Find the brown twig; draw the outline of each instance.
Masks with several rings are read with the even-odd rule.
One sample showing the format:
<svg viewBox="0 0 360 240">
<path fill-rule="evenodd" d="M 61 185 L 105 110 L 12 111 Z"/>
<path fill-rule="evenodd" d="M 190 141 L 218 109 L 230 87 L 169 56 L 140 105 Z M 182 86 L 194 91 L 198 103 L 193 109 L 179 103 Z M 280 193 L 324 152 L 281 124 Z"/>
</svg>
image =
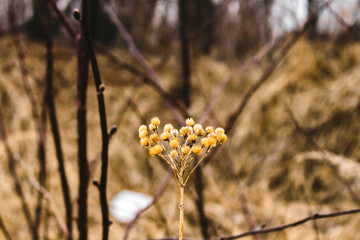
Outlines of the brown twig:
<svg viewBox="0 0 360 240">
<path fill-rule="evenodd" d="M 1 108 L 0 109 L 0 129 L 1 139 L 4 145 L 8 160 L 8 168 L 14 184 L 15 190 L 16 193 L 21 202 L 22 209 L 29 229 L 33 237 L 35 234 L 36 230 L 33 224 L 30 211 L 29 206 L 27 201 L 21 184 L 20 179 L 16 171 L 16 161 L 13 153 L 10 147 L 7 136 L 6 128 Z"/>
<path fill-rule="evenodd" d="M 44 197 L 47 201 L 50 209 L 54 216 L 61 230 L 65 235 L 69 234 L 67 227 L 63 218 L 51 194 L 35 179 L 33 169 L 22 161 L 18 161 L 21 163 L 27 174 L 29 182 L 33 188 L 37 190 L 40 194 L 44 196 Z"/>
<path fill-rule="evenodd" d="M 10 234 L 6 227 L 4 222 L 1 216 L 0 217 L 0 229 L 2 232 L 6 240 L 10 240 L 12 239 Z"/>
<path fill-rule="evenodd" d="M 183 101 L 186 107 L 190 107 L 190 100 L 191 78 L 191 68 L 190 47 L 188 37 L 187 16 L 187 5 L 186 0 L 178 0 L 178 11 L 180 28 L 179 35 L 180 33 L 181 51 L 181 65 L 182 73 L 181 71 L 182 79 L 182 88 L 181 90 Z"/>
<path fill-rule="evenodd" d="M 78 220 L 77 220 L 79 235 L 79 240 L 87 240 L 87 198 L 89 182 L 89 165 L 87 157 L 87 130 L 86 115 L 87 111 L 86 106 L 88 79 L 89 57 L 85 41 L 82 34 L 78 34 L 76 38 L 77 50 L 77 120 L 78 142 L 78 159 L 79 175 L 78 208 Z"/>
<path fill-rule="evenodd" d="M 295 227 L 310 221 L 318 219 L 332 218 L 341 216 L 346 215 L 355 214 L 360 212 L 360 209 L 352 209 L 354 210 L 343 211 L 330 213 L 328 214 L 316 214 L 316 213 L 312 215 L 297 221 L 275 227 L 269 228 L 264 228 L 259 230 L 255 230 L 243 233 L 238 235 L 226 237 L 222 237 L 216 239 L 220 240 L 227 240 L 243 238 L 243 237 L 256 235 L 258 234 L 262 234 L 281 231 L 285 229 Z"/>
<path fill-rule="evenodd" d="M 351 26 L 330 6 L 328 8 L 329 12 L 333 15 L 337 22 L 346 30 L 347 30 L 351 29 L 352 33 L 359 39 L 360 39 L 360 31 L 359 31 L 357 26 L 355 24 L 352 29 Z"/>
<path fill-rule="evenodd" d="M 275 40 L 270 40 L 267 44 L 256 53 L 253 57 L 248 60 L 238 68 L 234 70 L 229 74 L 223 77 L 222 81 L 221 82 L 212 96 L 209 104 L 207 104 L 205 109 L 202 114 L 200 118 L 199 123 L 204 124 L 213 112 L 216 102 L 223 91 L 225 87 L 231 80 L 233 78 L 238 75 L 239 75 L 248 69 L 253 65 L 257 63 L 274 48 L 275 44 Z"/>
<path fill-rule="evenodd" d="M 57 120 L 56 111 L 53 94 L 53 56 L 52 51 L 53 47 L 52 38 L 52 28 L 50 8 L 50 4 L 56 4 L 51 0 L 47 4 L 46 19 L 44 23 L 47 37 L 46 40 L 46 84 L 45 82 L 46 90 L 46 102 L 49 114 L 50 122 L 58 163 L 58 170 L 60 175 L 63 197 L 66 213 L 66 224 L 68 232 L 68 240 L 72 240 L 72 208 L 70 192 L 66 174 L 63 154 L 61 144 L 61 139 Z M 42 185 L 41 181 L 39 185 Z"/>
<path fill-rule="evenodd" d="M 77 35 L 76 31 L 74 29 L 64 15 L 57 6 L 55 0 L 50 0 L 51 4 L 52 7 L 57 17 L 64 27 L 69 34 L 72 39 L 75 40 Z"/>
<path fill-rule="evenodd" d="M 145 71 L 147 76 L 149 77 L 150 82 L 159 92 L 163 93 L 165 97 L 164 100 L 167 106 L 168 106 L 174 117 L 179 124 L 183 124 L 184 120 L 184 116 L 188 117 L 187 110 L 181 104 L 177 106 L 174 101 L 170 99 L 166 91 L 163 87 L 159 78 L 155 71 L 140 52 L 137 48 L 131 36 L 115 13 L 111 8 L 107 2 L 103 0 L 99 0 L 99 3 L 103 11 L 107 14 L 114 25 L 116 26 L 118 31 L 122 37 L 130 53 L 138 62 Z"/>
<path fill-rule="evenodd" d="M 154 205 L 163 194 L 165 191 L 172 178 L 173 174 L 173 170 L 171 169 L 169 169 L 168 174 L 164 180 L 162 184 L 155 194 L 152 200 L 149 205 L 137 212 L 137 213 L 134 219 L 129 223 L 127 225 L 125 229 L 125 233 L 123 239 L 123 240 L 127 240 L 128 237 L 130 233 L 131 228 L 135 225 L 137 221 L 150 207 Z"/>
<path fill-rule="evenodd" d="M 107 183 L 108 161 L 108 151 L 109 135 L 107 127 L 106 112 L 104 94 L 105 87 L 101 80 L 100 74 L 95 54 L 92 43 L 90 38 L 89 29 L 89 25 L 88 20 L 91 16 L 88 15 L 89 5 L 87 0 L 82 0 L 82 28 L 89 54 L 97 95 L 99 114 L 100 118 L 100 122 L 102 137 L 102 149 L 101 158 L 102 162 L 101 171 L 100 182 L 97 186 L 100 194 L 100 200 L 102 215 L 102 223 L 103 227 L 102 238 L 104 240 L 108 240 L 109 231 L 109 227 L 111 223 L 109 219 L 109 209 L 107 199 L 107 194 L 106 189 Z M 97 4 L 97 1 L 92 1 L 93 4 Z"/>
<path fill-rule="evenodd" d="M 340 174 L 336 166 L 335 166 L 329 161 L 329 157 L 327 153 L 311 136 L 299 123 L 295 117 L 294 113 L 292 111 L 288 105 L 285 105 L 289 116 L 292 122 L 295 126 L 298 131 L 304 135 L 309 143 L 317 150 L 321 152 L 324 156 L 325 161 L 330 168 L 337 180 L 345 186 L 355 204 L 360 205 L 360 200 L 359 198 L 345 178 Z"/>
</svg>

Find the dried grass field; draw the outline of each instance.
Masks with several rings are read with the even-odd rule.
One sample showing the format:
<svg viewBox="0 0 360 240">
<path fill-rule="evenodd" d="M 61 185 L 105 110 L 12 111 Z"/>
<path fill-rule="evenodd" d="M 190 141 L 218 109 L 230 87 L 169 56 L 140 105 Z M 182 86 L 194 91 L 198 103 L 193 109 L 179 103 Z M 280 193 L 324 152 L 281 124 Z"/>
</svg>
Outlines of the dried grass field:
<svg viewBox="0 0 360 240">
<path fill-rule="evenodd" d="M 204 213 L 208 221 L 208 233 L 211 237 L 235 235 L 261 226 L 272 227 L 292 222 L 317 213 L 327 213 L 357 208 L 359 204 L 350 193 L 344 181 L 360 196 L 359 164 L 360 154 L 360 47 L 359 43 L 341 43 L 320 40 L 312 42 L 302 39 L 297 42 L 267 81 L 255 92 L 228 134 L 228 140 L 208 163 L 202 165 L 202 180 Z M 157 158 L 151 156 L 139 145 L 138 128 L 141 124 L 147 124 L 153 116 L 157 116 L 164 122 L 172 122 L 174 126 L 179 127 L 161 96 L 149 85 L 145 84 L 97 51 L 100 72 L 106 87 L 105 96 L 109 125 L 116 124 L 119 128 L 110 141 L 109 156 L 108 195 L 109 201 L 122 190 L 127 189 L 154 196 L 168 174 L 167 166 Z M 36 203 L 37 192 L 30 178 L 38 173 L 37 152 L 37 131 L 31 111 L 32 107 L 21 83 L 21 73 L 11 37 L 4 36 L 0 38 L 0 106 L 3 114 L 10 147 L 18 160 L 15 166 L 32 210 Z M 71 195 L 75 224 L 77 211 L 78 181 L 76 113 L 76 55 L 74 49 L 59 42 L 54 43 L 54 95 Z M 342 240 L 360 239 L 360 215 L 353 214 L 334 218 L 321 219 L 282 231 L 248 237 L 243 239 L 311 240 L 316 239 Z M 198 122 L 222 80 L 234 69 L 241 67 L 243 62 L 235 61 L 229 64 L 205 55 L 193 61 L 190 115 Z M 178 206 L 175 183 L 173 179 L 159 200 L 140 218 L 129 234 L 129 239 L 144 239 L 178 236 Z M 237 108 L 249 88 L 257 81 L 271 61 L 268 56 L 241 73 L 232 77 L 219 96 L 213 111 L 205 125 L 225 126 L 229 117 Z M 65 214 L 57 162 L 50 127 L 47 123 L 46 148 L 47 179 L 45 188 L 50 194 L 51 201 L 43 200 L 45 208 L 40 234 L 48 239 L 64 239 L 53 210 L 57 209 L 64 220 Z M 1 142 L 0 147 L 0 210 L 1 218 L 13 239 L 30 239 L 20 202 L 16 195 L 9 171 L 6 150 Z M 100 177 L 101 136 L 95 90 L 91 73 L 87 95 L 88 152 L 92 180 Z M 44 45 L 21 36 L 26 53 L 27 78 L 38 102 L 42 101 L 43 78 L 45 70 Z M 199 199 L 193 177 L 186 191 L 184 237 L 191 239 L 201 239 L 202 235 L 197 206 Z M 156 70 L 164 86 L 174 98 L 179 98 L 179 57 L 174 55 Z M 88 200 L 88 219 L 89 240 L 99 239 L 101 235 L 101 214 L 97 188 L 90 184 Z M 117 222 L 111 217 L 114 221 L 110 228 L 110 240 L 122 239 L 127 224 Z M 128 53 L 113 49 L 111 53 L 124 58 L 128 63 L 132 61 Z M 146 56 L 152 65 L 156 65 L 161 59 L 156 56 Z M 271 54 L 278 54 L 275 49 Z"/>
</svg>

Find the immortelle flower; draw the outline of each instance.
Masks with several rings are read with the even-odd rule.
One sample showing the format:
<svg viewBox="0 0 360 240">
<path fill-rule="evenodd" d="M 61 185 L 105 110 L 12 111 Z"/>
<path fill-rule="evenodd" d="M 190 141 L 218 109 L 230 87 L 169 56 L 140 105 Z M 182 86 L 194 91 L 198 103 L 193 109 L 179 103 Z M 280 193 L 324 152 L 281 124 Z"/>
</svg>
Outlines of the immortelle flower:
<svg viewBox="0 0 360 240">
<path fill-rule="evenodd" d="M 160 132 L 160 120 L 157 116 L 151 119 L 148 129 L 145 124 L 139 127 L 139 136 L 141 146 L 147 148 L 151 156 L 158 156 L 162 159 L 173 169 L 178 191 L 180 215 L 179 228 L 179 239 L 182 240 L 184 212 L 184 190 L 189 179 L 189 178 L 206 156 L 217 146 L 227 141 L 227 137 L 223 128 L 219 127 L 215 129 L 211 126 L 206 127 L 204 131 L 202 124 L 197 123 L 191 118 L 186 119 L 185 124 L 179 130 L 173 127 L 173 125 L 169 123 L 165 124 L 163 128 L 163 132 Z M 191 163 L 195 161 L 192 165 Z"/>
</svg>

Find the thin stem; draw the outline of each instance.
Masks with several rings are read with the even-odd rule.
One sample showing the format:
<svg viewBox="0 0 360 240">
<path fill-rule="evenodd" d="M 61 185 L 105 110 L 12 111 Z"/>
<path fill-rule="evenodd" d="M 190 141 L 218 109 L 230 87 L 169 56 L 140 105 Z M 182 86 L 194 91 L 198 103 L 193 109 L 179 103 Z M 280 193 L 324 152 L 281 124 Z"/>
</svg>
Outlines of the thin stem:
<svg viewBox="0 0 360 240">
<path fill-rule="evenodd" d="M 179 240 L 182 240 L 183 233 L 183 229 L 184 213 L 184 189 L 185 187 L 181 184 L 180 183 L 179 200 Z"/>
<path fill-rule="evenodd" d="M 102 215 L 102 224 L 103 228 L 102 237 L 103 240 L 107 240 L 109 233 L 109 227 L 111 223 L 109 219 L 109 209 L 107 199 L 107 194 L 106 190 L 107 182 L 108 160 L 108 153 L 109 137 L 107 125 L 106 114 L 105 102 L 104 97 L 104 93 L 105 87 L 101 80 L 100 74 L 95 54 L 92 43 L 90 38 L 88 21 L 90 16 L 88 16 L 89 5 L 87 0 L 82 0 L 82 28 L 88 49 L 92 68 L 95 85 L 97 93 L 97 97 L 100 120 L 101 131 L 102 137 L 102 150 L 101 157 L 102 163 L 101 170 L 100 183 L 98 187 L 100 198 L 101 209 Z M 91 1 L 92 4 L 97 4 L 97 1 Z"/>
<path fill-rule="evenodd" d="M 207 155 L 209 151 L 207 151 L 197 163 L 194 167 L 190 172 L 187 177 L 184 183 L 184 185 L 185 187 L 187 183 L 191 174 L 192 174 L 203 160 Z"/>
<path fill-rule="evenodd" d="M 72 240 L 72 208 L 71 201 L 70 192 L 66 175 L 63 154 L 61 145 L 61 141 L 56 112 L 53 94 L 53 52 L 52 33 L 51 12 L 50 5 L 47 5 L 46 14 L 46 21 L 44 21 L 45 29 L 47 34 L 46 45 L 46 84 L 45 82 L 46 90 L 46 102 L 49 114 L 50 122 L 58 163 L 58 170 L 60 175 L 60 179 L 62 188 L 63 197 L 66 213 L 66 224 L 68 231 L 68 240 Z M 55 4 L 52 0 L 49 2 Z M 43 184 L 40 182 L 41 186 Z"/>
</svg>

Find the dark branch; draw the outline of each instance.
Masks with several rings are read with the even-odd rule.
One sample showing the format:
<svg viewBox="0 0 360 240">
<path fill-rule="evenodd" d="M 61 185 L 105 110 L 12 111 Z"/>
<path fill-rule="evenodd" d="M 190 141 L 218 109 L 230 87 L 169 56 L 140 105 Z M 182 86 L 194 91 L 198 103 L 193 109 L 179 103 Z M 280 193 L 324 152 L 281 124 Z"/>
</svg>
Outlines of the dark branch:
<svg viewBox="0 0 360 240">
<path fill-rule="evenodd" d="M 102 149 L 101 158 L 102 162 L 100 182 L 98 187 L 100 195 L 100 200 L 102 215 L 102 222 L 103 228 L 102 239 L 107 240 L 109 232 L 109 227 L 111 223 L 109 219 L 109 209 L 107 199 L 106 187 L 107 183 L 108 161 L 108 150 L 109 138 L 107 126 L 106 113 L 104 94 L 105 87 L 101 80 L 100 74 L 95 54 L 92 43 L 90 38 L 89 29 L 89 24 L 88 20 L 91 16 L 88 15 L 89 6 L 87 0 L 82 0 L 82 27 L 85 40 L 87 45 L 91 63 L 93 75 L 95 83 L 95 87 L 97 92 L 97 96 L 99 113 L 102 137 Z M 92 4 L 97 4 L 97 1 L 91 1 Z"/>
</svg>

